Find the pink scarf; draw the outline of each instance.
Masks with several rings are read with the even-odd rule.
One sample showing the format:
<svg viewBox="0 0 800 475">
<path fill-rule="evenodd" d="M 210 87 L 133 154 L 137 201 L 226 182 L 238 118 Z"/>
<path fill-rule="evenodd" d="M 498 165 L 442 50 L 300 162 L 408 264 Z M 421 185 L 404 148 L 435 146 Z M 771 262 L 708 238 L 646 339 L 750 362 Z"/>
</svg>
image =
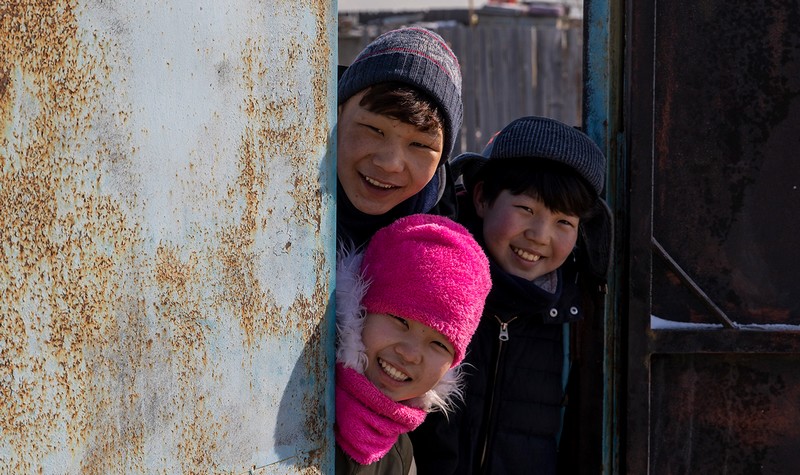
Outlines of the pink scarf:
<svg viewBox="0 0 800 475">
<path fill-rule="evenodd" d="M 363 375 L 338 363 L 336 369 L 336 384 L 335 391 L 336 414 L 335 435 L 337 444 L 355 461 L 363 465 L 368 465 L 377 461 L 384 457 L 395 443 L 400 435 L 411 431 L 423 422 L 427 413 L 420 409 L 413 408 L 391 400 L 379 390 Z"/>
</svg>

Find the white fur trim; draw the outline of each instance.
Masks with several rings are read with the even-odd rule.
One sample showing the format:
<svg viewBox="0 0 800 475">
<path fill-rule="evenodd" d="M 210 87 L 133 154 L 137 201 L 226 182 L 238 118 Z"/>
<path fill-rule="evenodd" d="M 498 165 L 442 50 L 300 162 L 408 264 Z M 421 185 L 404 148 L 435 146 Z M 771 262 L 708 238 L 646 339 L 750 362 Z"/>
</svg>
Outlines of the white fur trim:
<svg viewBox="0 0 800 475">
<path fill-rule="evenodd" d="M 442 411 L 446 414 L 453 411 L 457 401 L 463 400 L 463 379 L 461 363 L 447 371 L 437 385 L 422 396 L 413 400 L 412 405 L 420 408 L 428 412 Z"/>
<path fill-rule="evenodd" d="M 367 365 L 367 358 L 365 348 L 361 337 L 366 313 L 361 303 L 369 285 L 360 270 L 363 253 L 357 253 L 341 250 L 337 259 L 336 278 L 336 296 L 337 338 L 336 361 L 363 374 Z"/>
</svg>

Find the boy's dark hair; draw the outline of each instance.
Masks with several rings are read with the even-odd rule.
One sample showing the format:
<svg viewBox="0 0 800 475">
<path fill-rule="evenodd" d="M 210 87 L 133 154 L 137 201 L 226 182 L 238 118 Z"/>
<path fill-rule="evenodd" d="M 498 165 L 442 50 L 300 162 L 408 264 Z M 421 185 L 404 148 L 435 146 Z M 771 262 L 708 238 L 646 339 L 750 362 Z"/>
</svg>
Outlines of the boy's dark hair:
<svg viewBox="0 0 800 475">
<path fill-rule="evenodd" d="M 415 88 L 399 82 L 389 81 L 370 86 L 360 100 L 359 105 L 374 113 L 384 115 L 411 125 L 423 131 L 430 132 L 440 129 L 444 134 L 444 118 L 436 103 L 426 94 Z"/>
<path fill-rule="evenodd" d="M 592 216 L 597 197 L 590 184 L 571 167 L 553 160 L 524 157 L 487 160 L 471 181 L 470 187 L 479 181 L 483 181 L 482 197 L 489 205 L 493 204 L 502 191 L 507 191 L 513 195 L 525 194 L 542 201 L 546 207 L 553 211 L 577 216 L 583 220 Z"/>
</svg>

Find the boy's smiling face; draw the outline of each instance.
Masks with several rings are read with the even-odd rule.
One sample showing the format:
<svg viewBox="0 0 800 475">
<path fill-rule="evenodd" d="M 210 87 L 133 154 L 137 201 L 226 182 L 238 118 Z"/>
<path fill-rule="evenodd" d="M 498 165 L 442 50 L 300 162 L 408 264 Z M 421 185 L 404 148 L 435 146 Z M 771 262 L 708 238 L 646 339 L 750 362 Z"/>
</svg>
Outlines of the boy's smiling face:
<svg viewBox="0 0 800 475">
<path fill-rule="evenodd" d="M 482 182 L 475 185 L 473 197 L 476 212 L 483 220 L 483 235 L 488 254 L 508 273 L 530 281 L 554 271 L 564 263 L 576 244 L 580 219 L 576 216 L 555 212 L 547 208 L 542 201 L 525 194 L 514 195 L 504 189 L 491 205 L 483 199 Z"/>
<path fill-rule="evenodd" d="M 337 175 L 347 197 L 358 210 L 369 215 L 383 215 L 400 203 L 421 191 L 432 178 L 439 164 L 443 149 L 443 132 L 439 129 L 434 133 L 423 131 L 412 125 L 387 116 L 373 113 L 363 107 L 359 103 L 364 94 L 364 90 L 349 99 L 339 109 L 337 132 Z"/>
<path fill-rule="evenodd" d="M 368 363 L 364 374 L 378 389 L 395 402 L 406 401 L 423 395 L 437 384 L 450 368 L 454 357 L 454 347 L 442 334 L 430 327 L 414 320 L 383 314 L 367 313 L 361 339 L 365 346 Z"/>
</svg>

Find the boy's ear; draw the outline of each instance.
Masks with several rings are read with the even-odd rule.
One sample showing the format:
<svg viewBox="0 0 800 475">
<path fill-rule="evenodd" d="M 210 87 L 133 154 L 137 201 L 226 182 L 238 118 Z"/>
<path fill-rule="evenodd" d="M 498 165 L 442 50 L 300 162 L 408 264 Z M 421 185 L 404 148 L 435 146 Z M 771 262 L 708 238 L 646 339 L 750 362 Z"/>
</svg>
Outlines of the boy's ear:
<svg viewBox="0 0 800 475">
<path fill-rule="evenodd" d="M 472 196 L 473 203 L 476 213 L 483 220 L 487 206 L 486 202 L 483 197 L 483 188 L 484 182 L 480 181 L 475 184 L 473 189 Z"/>
</svg>

